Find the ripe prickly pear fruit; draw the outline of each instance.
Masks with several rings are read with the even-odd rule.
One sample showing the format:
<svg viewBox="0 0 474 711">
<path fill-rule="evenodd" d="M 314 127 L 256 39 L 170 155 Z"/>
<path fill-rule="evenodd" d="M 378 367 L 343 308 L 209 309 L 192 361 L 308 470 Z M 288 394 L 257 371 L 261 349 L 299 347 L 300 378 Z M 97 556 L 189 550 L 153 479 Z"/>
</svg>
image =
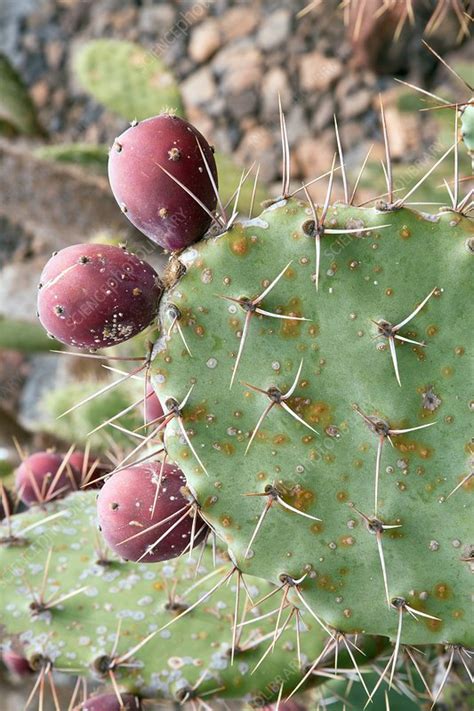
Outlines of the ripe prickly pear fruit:
<svg viewBox="0 0 474 711">
<path fill-rule="evenodd" d="M 38 297 L 38 314 L 43 327 L 60 342 L 80 348 L 100 348 L 118 344 L 136 335 L 151 323 L 156 313 L 163 288 L 156 273 L 150 265 L 124 249 L 109 245 L 79 244 L 68 247 L 53 255 L 44 268 L 41 276 Z"/>
<path fill-rule="evenodd" d="M 165 414 L 161 404 L 154 390 L 153 386 L 150 383 L 147 387 L 146 396 L 144 403 L 144 415 L 146 424 L 154 423 Z"/>
<path fill-rule="evenodd" d="M 207 525 L 196 512 L 194 504 L 186 497 L 186 480 L 183 473 L 174 465 L 155 462 L 135 466 L 119 471 L 106 481 L 98 496 L 97 505 L 99 525 L 106 541 L 114 551 L 127 560 L 151 563 L 174 558 L 202 541 L 208 529 Z"/>
<path fill-rule="evenodd" d="M 2 653 L 2 661 L 9 672 L 14 675 L 19 677 L 23 677 L 31 674 L 33 671 L 27 659 L 23 656 L 13 651 L 9 650 Z"/>
<path fill-rule="evenodd" d="M 80 710 L 83 711 L 141 711 L 142 706 L 139 698 L 131 694 L 121 694 L 121 701 L 114 692 L 109 694 L 102 694 L 88 699 L 81 705 Z"/>
<path fill-rule="evenodd" d="M 96 488 L 100 488 L 103 484 L 103 477 L 110 469 L 105 465 L 89 454 L 89 455 L 79 450 L 75 450 L 69 457 L 69 465 L 80 474 L 81 487 Z"/>
<path fill-rule="evenodd" d="M 171 251 L 180 250 L 199 239 L 207 230 L 211 221 L 209 211 L 215 210 L 216 202 L 217 171 L 212 149 L 202 135 L 187 121 L 169 114 L 162 114 L 133 125 L 116 139 L 109 155 L 109 180 L 114 196 L 129 220 L 154 242 Z M 207 212 L 199 203 L 207 207 Z"/>
<path fill-rule="evenodd" d="M 37 452 L 24 460 L 15 472 L 15 485 L 19 497 L 28 506 L 35 503 L 41 503 L 63 497 L 70 491 L 77 490 L 80 486 L 81 474 L 67 463 L 61 455 L 50 452 Z"/>
</svg>

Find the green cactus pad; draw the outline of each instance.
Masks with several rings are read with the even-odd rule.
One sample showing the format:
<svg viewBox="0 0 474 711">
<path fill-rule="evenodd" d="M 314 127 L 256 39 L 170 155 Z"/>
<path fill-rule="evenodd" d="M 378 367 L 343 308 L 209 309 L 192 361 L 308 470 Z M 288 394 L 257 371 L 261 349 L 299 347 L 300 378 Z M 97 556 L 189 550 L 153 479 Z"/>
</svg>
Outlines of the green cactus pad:
<svg viewBox="0 0 474 711">
<path fill-rule="evenodd" d="M 44 135 L 44 131 L 40 125 L 35 108 L 22 79 L 6 57 L 0 53 L 0 134 L 21 134 L 34 136 Z"/>
<path fill-rule="evenodd" d="M 160 59 L 151 52 L 134 43 L 109 39 L 101 39 L 88 42 L 76 53 L 74 60 L 74 68 L 79 82 L 83 88 L 108 109 L 130 121 L 139 120 L 158 114 L 164 110 L 174 109 L 178 114 L 182 114 L 182 109 L 180 93 L 173 76 Z"/>
<path fill-rule="evenodd" d="M 106 146 L 100 145 L 93 145 L 82 143 L 76 144 L 57 144 L 38 147 L 34 152 L 36 156 L 41 159 L 76 165 L 92 170 L 99 173 L 106 173 L 107 168 L 108 150 Z"/>
<path fill-rule="evenodd" d="M 211 550 L 206 550 L 199 566 L 199 578 L 194 578 L 199 552 L 159 565 L 129 564 L 112 557 L 99 563 L 94 534 L 96 530 L 95 493 L 78 492 L 55 504 L 12 517 L 12 530 L 19 540 L 8 546 L 3 538 L 9 534 L 5 525 L 0 528 L 2 543 L 0 547 L 0 607 L 3 611 L 1 635 L 4 648 L 20 645 L 31 662 L 40 655 L 51 660 L 55 669 L 100 679 L 97 660 L 112 653 L 120 620 L 120 632 L 116 653 L 123 656 L 155 631 L 155 635 L 128 660 L 130 667 L 118 666 L 115 672 L 120 689 L 135 691 L 143 696 L 173 698 L 180 689 L 196 684 L 207 669 L 209 674 L 199 683 L 198 694 L 210 699 L 209 691 L 220 697 L 239 697 L 248 701 L 258 697 L 269 701 L 278 695 L 281 679 L 285 680 L 285 693 L 290 692 L 303 676 L 297 662 L 294 626 L 290 625 L 277 640 L 273 654 L 269 655 L 254 674 L 250 673 L 272 640 L 272 635 L 260 644 L 258 638 L 273 632 L 276 621 L 276 614 L 243 628 L 233 666 L 230 662 L 231 632 L 236 593 L 236 577 L 183 617 L 164 629 L 180 612 L 180 608 L 167 609 L 168 596 L 177 582 L 174 601 L 190 606 L 213 587 L 233 565 L 226 559 L 219 558 L 215 570 Z M 303 665 L 312 660 L 321 651 L 324 634 L 308 613 L 300 622 Z M 32 592 L 39 593 L 46 567 L 45 602 L 87 587 L 84 591 L 39 614 L 31 614 Z M 245 576 L 246 584 L 255 602 L 273 589 L 269 583 Z M 247 619 L 274 610 L 275 598 L 270 598 L 247 615 Z M 246 599 L 242 586 L 239 619 Z"/>
<path fill-rule="evenodd" d="M 188 270 L 162 300 L 161 317 L 167 331 L 171 320 L 166 307 L 172 303 L 180 310 L 180 325 L 156 344 L 152 378 L 161 402 L 173 397 L 179 404 L 191 389 L 180 419 L 175 416 L 164 431 L 167 449 L 185 473 L 206 517 L 225 540 L 241 571 L 278 583 L 284 574 L 301 581 L 289 597 L 301 607 L 301 597 L 325 621 L 341 631 L 395 636 L 402 619 L 401 640 L 408 645 L 451 642 L 465 645 L 473 641 L 469 618 L 471 536 L 468 525 L 470 428 L 473 405 L 469 392 L 471 316 L 465 308 L 473 255 L 474 223 L 448 209 L 433 217 L 405 208 L 389 210 L 336 205 L 329 209 L 325 228 L 360 230 L 349 234 L 323 234 L 318 292 L 315 287 L 315 240 L 308 203 L 285 199 L 272 205 L 255 219 L 193 246 L 178 257 Z M 266 311 L 311 319 L 294 321 L 253 314 L 233 388 L 229 389 L 246 313 L 237 303 L 222 298 L 256 297 L 288 266 L 261 306 Z M 376 458 L 380 437 L 354 409 L 355 405 L 369 417 L 383 420 L 382 427 L 405 429 L 430 424 L 434 426 L 401 435 L 384 436 L 381 454 L 377 518 L 381 524 L 399 526 L 377 535 L 351 505 L 370 518 L 374 517 Z M 395 341 L 401 386 L 397 382 L 387 337 L 379 337 L 377 322 L 401 323 L 432 293 L 425 306 L 400 331 L 400 336 L 426 343 L 426 347 Z M 264 420 L 246 455 L 250 437 L 270 399 L 267 394 L 253 390 L 244 383 L 266 390 L 274 386 L 286 393 L 302 365 L 295 391 L 285 404 L 319 434 L 315 433 L 276 403 Z M 380 537 L 387 573 L 388 601 L 403 599 L 402 613 L 387 603 L 377 541 Z M 247 554 L 247 549 L 265 506 L 272 504 Z M 266 486 L 274 486 L 279 497 L 245 495 L 264 493 Z M 315 521 L 284 507 L 284 503 L 322 521 Z M 432 617 L 408 615 L 406 607 Z M 182 334 L 192 355 L 184 347 Z"/>
</svg>

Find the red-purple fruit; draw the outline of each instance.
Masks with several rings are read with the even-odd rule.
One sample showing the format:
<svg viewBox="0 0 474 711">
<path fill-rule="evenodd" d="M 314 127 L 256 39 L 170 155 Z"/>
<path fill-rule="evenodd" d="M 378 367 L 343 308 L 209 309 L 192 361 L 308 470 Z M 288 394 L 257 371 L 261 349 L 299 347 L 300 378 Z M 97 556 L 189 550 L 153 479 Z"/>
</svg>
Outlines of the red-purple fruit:
<svg viewBox="0 0 474 711">
<path fill-rule="evenodd" d="M 144 404 L 144 412 L 145 424 L 154 423 L 158 424 L 157 420 L 163 416 L 164 412 L 161 404 L 155 392 L 153 387 L 150 382 L 147 387 L 146 396 Z"/>
<path fill-rule="evenodd" d="M 83 452 L 76 450 L 70 456 L 68 460 L 70 466 L 77 471 L 80 476 L 81 488 L 101 488 L 104 482 L 103 478 L 110 470 L 107 466 L 98 461 L 96 457 L 89 455 L 88 456 Z"/>
<path fill-rule="evenodd" d="M 2 661 L 10 673 L 16 676 L 23 677 L 31 674 L 33 671 L 27 659 L 23 656 L 11 650 L 2 652 Z"/>
<path fill-rule="evenodd" d="M 15 472 L 15 486 L 21 500 L 27 505 L 64 497 L 68 492 L 79 489 L 81 480 L 79 472 L 67 464 L 63 465 L 63 459 L 61 455 L 50 452 L 38 452 L 26 458 Z"/>
<path fill-rule="evenodd" d="M 217 171 L 212 149 L 196 128 L 181 118 L 167 114 L 163 114 L 145 120 L 129 128 L 116 139 L 109 155 L 109 180 L 115 198 L 130 221 L 149 238 L 168 250 L 181 250 L 203 236 L 211 221 L 210 216 L 189 192 L 193 194 L 211 213 L 216 207 L 216 193 L 209 175 L 209 170 L 217 187 Z"/>
<path fill-rule="evenodd" d="M 174 465 L 165 463 L 160 482 L 161 462 L 154 462 L 128 468 L 116 473 L 105 483 L 98 496 L 97 503 L 99 526 L 110 547 L 124 559 L 149 563 L 167 560 L 180 555 L 192 544 L 197 545 L 206 534 L 207 526 L 198 514 L 193 529 L 193 515 L 194 509 L 186 495 L 186 481 L 183 473 Z"/>
<path fill-rule="evenodd" d="M 131 694 L 121 694 L 121 702 L 115 693 L 111 693 L 109 694 L 103 694 L 89 698 L 80 707 L 81 711 L 141 711 L 142 706 L 139 698 Z"/>
<path fill-rule="evenodd" d="M 119 247 L 95 244 L 79 244 L 68 247 L 53 255 L 44 268 L 40 280 L 38 296 L 38 314 L 43 327 L 60 342 L 80 348 L 101 348 L 117 344 L 131 338 L 148 326 L 156 315 L 162 290 L 162 285 L 154 269 L 136 256 Z"/>
</svg>

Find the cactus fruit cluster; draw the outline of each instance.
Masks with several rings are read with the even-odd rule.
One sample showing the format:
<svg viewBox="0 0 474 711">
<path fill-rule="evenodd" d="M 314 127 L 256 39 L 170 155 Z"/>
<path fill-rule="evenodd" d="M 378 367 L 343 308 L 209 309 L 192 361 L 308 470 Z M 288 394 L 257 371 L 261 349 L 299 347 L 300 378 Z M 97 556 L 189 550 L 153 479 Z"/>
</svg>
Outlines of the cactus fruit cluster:
<svg viewBox="0 0 474 711">
<path fill-rule="evenodd" d="M 291 193 L 286 123 L 281 115 L 284 162 L 282 194 L 255 217 L 228 216 L 218 194 L 218 178 L 211 148 L 195 128 L 178 116 L 163 114 L 134 124 L 113 143 L 108 166 L 112 190 L 125 215 L 155 243 L 171 251 L 167 271 L 159 278 L 152 267 L 120 247 L 87 244 L 70 247 L 53 256 L 44 271 L 37 300 L 43 326 L 63 343 L 91 351 L 125 342 L 152 324 L 159 333 L 129 377 L 143 379 L 140 406 L 145 424 L 127 433 L 133 445 L 109 470 L 91 478 L 88 459 L 44 453 L 24 460 L 17 473 L 17 488 L 29 511 L 5 518 L 0 541 L 1 578 L 0 605 L 7 614 L 2 631 L 6 655 L 16 655 L 44 681 L 54 685 L 53 670 L 73 673 L 98 685 L 97 696 L 76 703 L 83 709 L 139 708 L 143 700 L 165 698 L 205 710 L 212 699 L 239 698 L 256 707 L 273 702 L 283 711 L 285 698 L 328 679 L 356 681 L 371 701 L 384 683 L 406 692 L 406 665 L 422 684 L 423 698 L 435 703 L 441 696 L 454 666 L 468 676 L 473 630 L 469 623 L 473 545 L 468 504 L 473 485 L 470 422 L 474 405 L 469 390 L 472 319 L 467 306 L 474 241 L 471 194 L 460 198 L 457 174 L 451 203 L 432 215 L 410 206 L 411 189 L 402 197 L 394 195 L 387 142 L 387 195 L 359 207 L 348 189 L 342 155 L 340 161 L 346 198 L 332 202 L 336 165 L 329 170 L 325 205 L 314 205 L 305 186 Z M 443 678 L 434 690 L 425 680 L 435 658 L 443 660 Z M 363 668 L 377 657 L 375 687 L 368 688 Z M 77 489 L 92 481 L 101 489 L 94 493 Z"/>
</svg>

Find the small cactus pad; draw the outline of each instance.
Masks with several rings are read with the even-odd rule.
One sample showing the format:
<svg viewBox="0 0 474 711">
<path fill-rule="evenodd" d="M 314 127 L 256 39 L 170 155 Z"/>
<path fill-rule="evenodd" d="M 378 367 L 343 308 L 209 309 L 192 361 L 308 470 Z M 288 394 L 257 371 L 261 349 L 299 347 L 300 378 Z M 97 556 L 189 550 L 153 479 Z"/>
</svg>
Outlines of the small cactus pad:
<svg viewBox="0 0 474 711">
<path fill-rule="evenodd" d="M 155 316 L 162 289 L 155 270 L 147 263 L 122 248 L 109 245 L 89 244 L 78 244 L 66 248 L 53 255 L 44 268 L 40 280 L 38 295 L 38 312 L 40 320 L 45 329 L 62 342 L 80 348 L 95 348 L 111 346 L 129 339 L 147 327 Z"/>
<path fill-rule="evenodd" d="M 115 139 L 109 155 L 108 171 L 110 184 L 115 198 L 130 221 L 154 242 L 169 250 L 181 250 L 203 236 L 210 224 L 212 212 L 216 205 L 217 172 L 212 149 L 198 130 L 185 120 L 171 114 L 162 114 L 133 125 Z"/>
<path fill-rule="evenodd" d="M 289 693 L 304 676 L 297 659 L 294 620 L 276 640 L 274 652 L 265 658 L 254 674 L 250 674 L 272 641 L 278 614 L 265 616 L 275 608 L 275 596 L 248 610 L 246 620 L 256 620 L 237 631 L 233 665 L 231 661 L 232 620 L 236 607 L 237 573 L 232 576 L 233 564 L 219 554 L 215 569 L 211 548 L 205 548 L 201 561 L 198 552 L 162 564 L 150 565 L 124 563 L 105 550 L 99 534 L 94 542 L 96 519 L 95 493 L 77 492 L 63 500 L 49 504 L 42 510 L 29 511 L 11 518 L 11 530 L 4 523 L 0 528 L 0 565 L 2 572 L 0 607 L 2 611 L 2 644 L 5 651 L 22 649 L 23 656 L 37 669 L 49 659 L 55 669 L 110 682 L 111 670 L 121 691 L 145 697 L 181 699 L 188 693 L 194 698 L 237 697 L 250 701 L 257 697 L 272 700 L 277 698 L 281 682 L 275 683 L 284 669 L 285 693 Z M 322 650 L 324 633 L 308 613 L 299 619 L 302 666 L 313 660 Z M 255 603 L 274 590 L 270 583 L 245 575 L 244 582 Z M 238 620 L 248 602 L 243 584 L 239 584 Z M 228 574 L 230 579 L 197 606 L 192 606 L 214 588 Z M 190 612 L 176 620 L 188 607 Z"/>
<path fill-rule="evenodd" d="M 108 109 L 120 115 L 129 121 L 140 120 L 164 110 L 174 109 L 177 113 L 181 113 L 181 98 L 178 86 L 173 76 L 163 63 L 156 55 L 135 43 L 110 39 L 100 39 L 87 42 L 76 52 L 74 59 L 74 69 L 81 86 Z"/>
<path fill-rule="evenodd" d="M 302 609 L 304 604 L 339 631 L 386 635 L 407 644 L 442 643 L 469 644 L 474 638 L 468 620 L 472 553 L 467 505 L 473 482 L 469 474 L 470 425 L 474 403 L 468 389 L 472 316 L 466 308 L 473 256 L 474 225 L 467 217 L 447 209 L 432 217 L 405 207 L 356 208 L 338 203 L 330 208 L 322 226 L 306 202 L 289 199 L 274 203 L 254 220 L 235 224 L 228 232 L 192 246 L 178 257 L 187 271 L 163 297 L 160 311 L 165 334 L 154 347 L 153 382 L 162 404 L 170 398 L 185 403 L 167 425 L 164 438 L 169 455 L 181 467 L 205 517 L 226 542 L 240 571 L 286 584 L 289 599 Z M 320 244 L 320 266 L 316 268 L 315 248 Z M 168 328 L 178 313 L 180 328 Z"/>
<path fill-rule="evenodd" d="M 34 105 L 21 78 L 6 56 L 0 53 L 0 135 L 21 134 L 31 136 L 44 135 L 44 130 L 40 125 Z"/>
</svg>

